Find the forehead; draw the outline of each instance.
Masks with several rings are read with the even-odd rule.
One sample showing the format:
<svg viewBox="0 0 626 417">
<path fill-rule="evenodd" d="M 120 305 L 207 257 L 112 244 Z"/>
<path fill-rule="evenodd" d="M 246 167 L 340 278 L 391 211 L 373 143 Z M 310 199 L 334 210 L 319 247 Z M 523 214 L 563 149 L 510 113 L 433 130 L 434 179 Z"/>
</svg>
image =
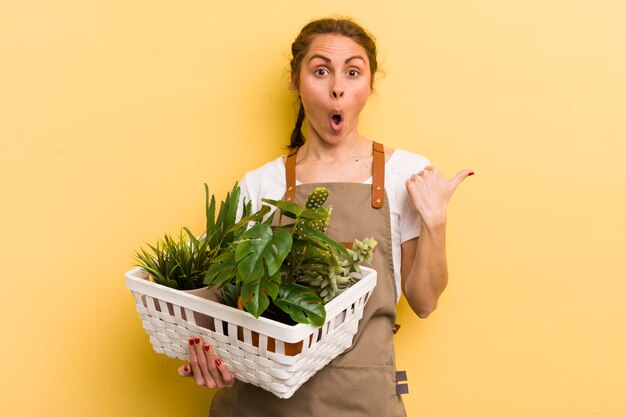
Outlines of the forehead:
<svg viewBox="0 0 626 417">
<path fill-rule="evenodd" d="M 342 60 L 345 58 L 356 56 L 360 56 L 364 59 L 366 63 L 369 63 L 367 53 L 363 47 L 351 38 L 342 35 L 334 34 L 322 34 L 315 37 L 310 45 L 306 55 L 306 61 L 310 57 L 317 54 L 325 56 L 331 59 L 335 58 Z"/>
</svg>

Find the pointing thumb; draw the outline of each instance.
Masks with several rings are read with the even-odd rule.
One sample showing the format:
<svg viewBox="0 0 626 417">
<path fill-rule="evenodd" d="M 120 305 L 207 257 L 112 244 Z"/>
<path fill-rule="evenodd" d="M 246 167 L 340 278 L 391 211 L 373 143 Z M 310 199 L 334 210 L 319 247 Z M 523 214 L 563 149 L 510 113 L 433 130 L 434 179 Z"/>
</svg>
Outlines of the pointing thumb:
<svg viewBox="0 0 626 417">
<path fill-rule="evenodd" d="M 461 170 L 449 181 L 453 184 L 454 188 L 458 187 L 459 184 L 468 177 L 474 175 L 474 171 L 466 169 L 467 170 Z"/>
</svg>

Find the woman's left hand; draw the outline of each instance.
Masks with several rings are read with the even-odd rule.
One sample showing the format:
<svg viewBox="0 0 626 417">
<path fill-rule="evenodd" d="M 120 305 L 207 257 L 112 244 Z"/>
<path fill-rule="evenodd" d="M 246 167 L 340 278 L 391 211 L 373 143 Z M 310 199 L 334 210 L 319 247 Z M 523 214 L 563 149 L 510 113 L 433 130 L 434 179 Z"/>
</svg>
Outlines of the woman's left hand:
<svg viewBox="0 0 626 417">
<path fill-rule="evenodd" d="M 178 369 L 179 375 L 185 377 L 193 377 L 198 386 L 205 386 L 209 388 L 227 388 L 233 386 L 235 381 L 233 375 L 227 367 L 221 360 L 216 358 L 210 345 L 202 341 L 201 337 L 197 337 L 189 339 L 189 351 L 190 359 L 189 363 L 182 366 Z"/>
<path fill-rule="evenodd" d="M 406 182 L 406 188 L 413 204 L 419 212 L 421 218 L 422 224 L 429 228 L 439 224 L 445 224 L 446 220 L 446 211 L 448 203 L 459 184 L 466 178 L 474 174 L 472 170 L 464 170 L 460 171 L 449 180 L 445 179 L 438 169 L 432 166 L 426 166 L 424 170 L 411 176 Z"/>
</svg>

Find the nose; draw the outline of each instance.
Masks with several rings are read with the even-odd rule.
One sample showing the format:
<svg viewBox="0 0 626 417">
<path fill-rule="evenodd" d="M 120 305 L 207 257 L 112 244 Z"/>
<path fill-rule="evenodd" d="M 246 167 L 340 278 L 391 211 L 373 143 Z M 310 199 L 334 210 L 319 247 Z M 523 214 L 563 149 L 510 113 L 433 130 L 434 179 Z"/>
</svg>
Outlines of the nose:
<svg viewBox="0 0 626 417">
<path fill-rule="evenodd" d="M 333 77 L 330 87 L 331 87 L 331 97 L 335 100 L 337 100 L 343 97 L 344 93 L 344 89 L 343 82 L 344 81 L 339 78 L 335 77 Z"/>
<path fill-rule="evenodd" d="M 331 91 L 333 99 L 338 99 L 342 97 L 344 93 L 343 89 L 337 86 L 334 86 Z"/>
</svg>

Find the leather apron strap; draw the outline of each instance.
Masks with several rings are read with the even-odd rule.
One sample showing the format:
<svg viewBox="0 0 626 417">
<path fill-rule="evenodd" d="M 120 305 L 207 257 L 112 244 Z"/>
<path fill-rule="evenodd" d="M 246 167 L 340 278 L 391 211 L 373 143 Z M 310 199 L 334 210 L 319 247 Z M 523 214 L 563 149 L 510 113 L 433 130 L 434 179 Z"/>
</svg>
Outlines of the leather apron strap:
<svg viewBox="0 0 626 417">
<path fill-rule="evenodd" d="M 384 184 L 385 178 L 385 159 L 384 146 L 378 142 L 373 142 L 372 191 L 372 207 L 378 209 L 383 207 L 385 195 Z"/>
<path fill-rule="evenodd" d="M 297 153 L 299 148 L 295 148 L 288 154 L 285 165 L 286 175 L 286 187 L 285 200 L 290 202 L 294 201 L 295 197 L 296 189 L 296 167 Z"/>
</svg>

